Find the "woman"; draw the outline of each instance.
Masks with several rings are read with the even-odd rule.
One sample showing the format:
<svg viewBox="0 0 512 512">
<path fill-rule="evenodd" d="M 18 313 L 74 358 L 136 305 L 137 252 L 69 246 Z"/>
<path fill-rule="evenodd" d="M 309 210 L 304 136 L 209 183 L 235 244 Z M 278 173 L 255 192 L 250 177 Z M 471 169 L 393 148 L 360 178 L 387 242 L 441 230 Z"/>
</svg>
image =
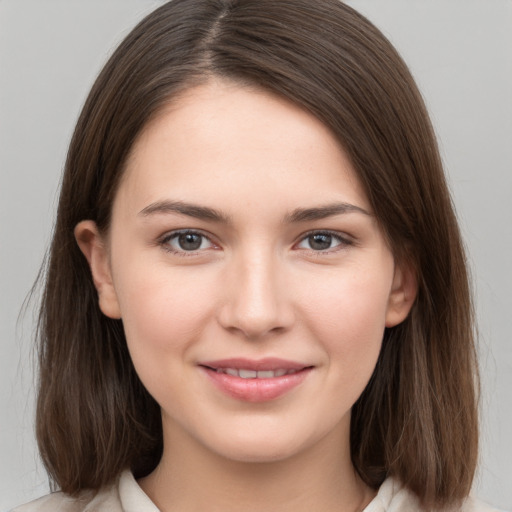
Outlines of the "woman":
<svg viewBox="0 0 512 512">
<path fill-rule="evenodd" d="M 152 13 L 129 34 L 102 71 L 83 109 L 68 154 L 41 313 L 41 377 L 37 415 L 39 448 L 50 476 L 61 491 L 19 510 L 194 510 L 198 509 L 301 510 L 428 510 L 439 509 L 488 510 L 468 497 L 477 459 L 476 371 L 471 306 L 463 251 L 434 136 L 421 97 L 404 63 L 381 33 L 361 16 L 337 0 L 221 1 L 173 0 Z"/>
</svg>

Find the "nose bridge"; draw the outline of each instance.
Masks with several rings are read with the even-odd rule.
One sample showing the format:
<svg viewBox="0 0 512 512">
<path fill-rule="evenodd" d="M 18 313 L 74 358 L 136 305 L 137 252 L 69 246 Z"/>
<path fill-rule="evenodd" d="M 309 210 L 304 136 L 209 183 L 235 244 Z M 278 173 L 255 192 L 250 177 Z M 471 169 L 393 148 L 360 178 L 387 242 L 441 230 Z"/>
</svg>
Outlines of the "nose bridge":
<svg viewBox="0 0 512 512">
<path fill-rule="evenodd" d="M 255 251 L 244 251 L 237 255 L 227 271 L 228 277 L 227 296 L 221 316 L 221 322 L 225 328 L 241 332 L 248 338 L 257 338 L 274 331 L 281 331 L 288 327 L 293 320 L 293 316 L 284 285 L 282 263 L 269 247 L 263 247 Z"/>
</svg>

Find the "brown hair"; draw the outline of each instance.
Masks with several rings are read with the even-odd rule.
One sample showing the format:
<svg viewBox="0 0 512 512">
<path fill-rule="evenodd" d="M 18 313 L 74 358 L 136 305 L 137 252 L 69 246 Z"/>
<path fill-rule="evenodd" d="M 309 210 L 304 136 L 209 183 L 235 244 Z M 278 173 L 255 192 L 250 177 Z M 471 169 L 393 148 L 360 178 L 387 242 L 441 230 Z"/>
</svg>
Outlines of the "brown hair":
<svg viewBox="0 0 512 512">
<path fill-rule="evenodd" d="M 469 493 L 477 460 L 477 375 L 473 335 L 473 318 L 464 253 L 434 135 L 422 98 L 407 68 L 388 40 L 365 18 L 338 0 L 174 0 L 156 9 L 131 32 L 111 57 L 91 90 L 76 127 L 67 158 L 40 316 L 40 385 L 37 409 L 37 436 L 42 457 L 51 478 L 64 491 L 73 495 L 86 488 L 99 489 L 129 467 L 137 477 L 150 473 L 163 453 L 160 409 L 138 379 L 128 354 L 121 321 L 102 316 L 88 266 L 73 237 L 74 226 L 83 219 L 93 219 L 102 231 L 108 230 L 112 203 L 127 156 L 141 130 L 169 102 L 185 89 L 215 76 L 267 89 L 307 109 L 332 130 L 349 156 L 396 257 L 408 260 L 415 270 L 419 287 L 417 299 L 407 320 L 385 332 L 380 358 L 371 380 L 352 410 L 351 445 L 353 463 L 365 483 L 376 489 L 388 475 L 397 477 L 418 496 L 426 509 L 455 504 Z"/>
</svg>

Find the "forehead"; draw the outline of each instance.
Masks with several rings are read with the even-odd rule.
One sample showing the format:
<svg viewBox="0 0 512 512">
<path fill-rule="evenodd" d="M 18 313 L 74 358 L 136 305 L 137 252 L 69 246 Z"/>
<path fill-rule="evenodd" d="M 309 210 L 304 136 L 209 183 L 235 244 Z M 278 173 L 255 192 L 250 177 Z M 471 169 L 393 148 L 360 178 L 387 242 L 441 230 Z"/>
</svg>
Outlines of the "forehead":
<svg viewBox="0 0 512 512">
<path fill-rule="evenodd" d="M 242 193 L 247 201 L 278 198 L 283 202 L 289 197 L 299 200 L 311 198 L 313 193 L 321 195 L 322 202 L 339 199 L 340 192 L 345 195 L 344 200 L 357 202 L 367 208 L 368 204 L 350 161 L 340 144 L 328 128 L 310 113 L 287 100 L 268 92 L 224 81 L 216 80 L 189 89 L 164 107 L 154 119 L 144 128 L 132 149 L 121 184 L 119 195 L 128 194 L 141 204 L 161 199 L 170 194 L 181 199 L 207 202 Z"/>
</svg>

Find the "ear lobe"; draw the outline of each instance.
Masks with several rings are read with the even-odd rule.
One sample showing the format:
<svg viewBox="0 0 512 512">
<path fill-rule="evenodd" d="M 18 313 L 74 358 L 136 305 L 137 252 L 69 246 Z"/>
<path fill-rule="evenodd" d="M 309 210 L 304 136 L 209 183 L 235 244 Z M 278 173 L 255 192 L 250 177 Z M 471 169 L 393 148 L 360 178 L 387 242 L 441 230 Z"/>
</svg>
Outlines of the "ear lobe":
<svg viewBox="0 0 512 512">
<path fill-rule="evenodd" d="M 415 300 L 417 293 L 417 279 L 411 265 L 405 264 L 401 265 L 396 265 L 393 280 L 391 292 L 389 297 L 385 323 L 386 327 L 393 327 L 404 321 L 407 317 Z"/>
<path fill-rule="evenodd" d="M 98 293 L 99 305 L 102 312 L 107 316 L 114 319 L 122 318 L 111 274 L 110 264 L 107 250 L 103 238 L 100 234 L 95 222 L 88 219 L 77 224 L 74 230 L 75 238 L 80 249 L 88 261 L 94 284 Z"/>
</svg>

